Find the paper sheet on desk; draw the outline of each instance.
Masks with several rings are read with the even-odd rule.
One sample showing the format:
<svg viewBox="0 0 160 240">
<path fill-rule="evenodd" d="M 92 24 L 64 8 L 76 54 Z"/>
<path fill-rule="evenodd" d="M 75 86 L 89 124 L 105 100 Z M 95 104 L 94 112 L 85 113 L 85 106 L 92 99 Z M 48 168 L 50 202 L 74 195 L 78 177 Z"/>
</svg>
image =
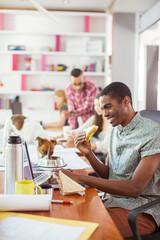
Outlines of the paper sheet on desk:
<svg viewBox="0 0 160 240">
<path fill-rule="evenodd" d="M 50 209 L 51 201 L 51 196 L 46 194 L 42 195 L 22 195 L 18 194 L 16 195 L 10 194 L 4 195 L 6 194 L 0 194 L 0 211 L 47 211 Z"/>
<path fill-rule="evenodd" d="M 63 158 L 65 163 L 68 165 L 64 168 L 78 169 L 82 169 L 89 168 L 91 167 L 85 162 L 73 151 L 73 152 L 68 150 L 67 152 L 64 148 L 64 151 L 56 151 L 55 149 L 54 154 L 54 156 L 59 156 Z"/>
<path fill-rule="evenodd" d="M 8 239 L 17 240 L 28 240 L 33 239 L 33 235 L 35 240 L 45 239 L 50 240 L 55 240 L 59 239 L 64 240 L 86 240 L 90 238 L 90 237 L 97 228 L 99 224 L 90 222 L 79 221 L 62 219 L 58 218 L 48 217 L 37 216 L 35 215 L 10 212 L 0 212 L 0 236 L 5 235 L 5 238 L 0 238 L 4 240 Z M 9 233 L 13 234 L 9 236 L 6 236 Z M 14 233 L 15 237 L 12 237 Z"/>
<path fill-rule="evenodd" d="M 28 240 L 32 239 L 37 240 L 44 239 L 51 240 L 55 239 L 55 240 L 59 239 L 64 240 L 74 240 L 78 239 L 85 229 L 87 227 L 75 226 L 67 226 L 60 224 L 51 223 L 43 222 L 37 220 L 29 219 L 18 217 L 8 217 L 0 222 L 0 239 L 4 239 L 21 240 Z"/>
</svg>

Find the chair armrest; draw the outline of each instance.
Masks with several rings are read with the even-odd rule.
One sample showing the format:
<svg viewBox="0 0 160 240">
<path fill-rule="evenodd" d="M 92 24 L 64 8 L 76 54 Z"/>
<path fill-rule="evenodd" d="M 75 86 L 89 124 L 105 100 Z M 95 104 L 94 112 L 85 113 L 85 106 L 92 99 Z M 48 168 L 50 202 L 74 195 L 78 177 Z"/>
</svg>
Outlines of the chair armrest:
<svg viewBox="0 0 160 240">
<path fill-rule="evenodd" d="M 148 203 L 134 209 L 129 212 L 128 217 L 128 221 L 133 234 L 134 239 L 137 240 L 141 240 L 141 239 L 137 226 L 137 220 L 138 214 L 144 211 L 145 210 L 150 209 L 159 204 L 160 204 L 160 196 L 159 198 Z"/>
</svg>

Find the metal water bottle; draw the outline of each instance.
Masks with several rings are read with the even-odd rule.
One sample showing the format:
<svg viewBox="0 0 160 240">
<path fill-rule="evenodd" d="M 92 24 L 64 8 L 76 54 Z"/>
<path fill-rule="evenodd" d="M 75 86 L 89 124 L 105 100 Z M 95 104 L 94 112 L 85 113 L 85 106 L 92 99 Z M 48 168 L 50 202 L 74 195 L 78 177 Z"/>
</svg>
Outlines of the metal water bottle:
<svg viewBox="0 0 160 240">
<path fill-rule="evenodd" d="M 21 136 L 10 135 L 12 136 L 9 136 L 7 145 L 5 151 L 6 163 L 5 182 L 5 194 L 15 194 L 15 182 L 18 180 L 22 180 L 23 178 L 23 150 L 22 141 L 20 137 Z"/>
</svg>

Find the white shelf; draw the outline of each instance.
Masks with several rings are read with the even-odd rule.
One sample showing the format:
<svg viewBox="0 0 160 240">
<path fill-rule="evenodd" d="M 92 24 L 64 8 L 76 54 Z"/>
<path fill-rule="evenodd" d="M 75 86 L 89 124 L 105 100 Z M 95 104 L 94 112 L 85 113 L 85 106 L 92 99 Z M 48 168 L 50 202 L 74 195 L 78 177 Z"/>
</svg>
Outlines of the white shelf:
<svg viewBox="0 0 160 240">
<path fill-rule="evenodd" d="M 34 112 L 41 107 L 42 113 L 38 116 L 46 118 L 44 112 L 46 109 L 50 114 L 54 108 L 53 91 L 22 91 L 19 89 L 41 89 L 45 86 L 55 90 L 64 89 L 69 82 L 70 76 L 70 71 L 74 68 L 83 68 L 86 66 L 88 70 L 97 70 L 97 72 L 84 72 L 84 76 L 88 79 L 94 82 L 100 87 L 104 87 L 108 81 L 109 51 L 109 39 L 112 35 L 108 28 L 111 22 L 111 15 L 106 13 L 75 12 L 57 11 L 49 11 L 58 19 L 57 23 L 38 11 L 30 10 L 5 10 L 1 9 L 3 25 L 0 31 L 0 81 L 3 83 L 4 87 L 0 89 L 0 96 L 4 99 L 11 98 L 19 94 L 24 109 L 33 104 Z M 25 46 L 26 51 L 7 51 L 9 45 L 14 45 Z M 56 69 L 59 64 L 65 65 L 68 71 L 38 71 L 42 69 L 47 70 Z M 36 71 L 25 71 L 27 63 L 25 57 L 31 57 L 30 66 Z M 46 51 L 51 48 L 53 51 Z M 57 49 L 62 51 L 54 51 Z"/>
<path fill-rule="evenodd" d="M 15 92 L 7 91 L 3 91 L 1 92 L 0 90 L 0 95 L 41 95 L 41 96 L 45 95 L 49 95 L 53 96 L 54 92 L 55 91 L 13 91 Z"/>
<path fill-rule="evenodd" d="M 21 74 L 26 75 L 47 75 L 58 76 L 56 75 L 63 76 L 70 76 L 70 72 L 65 72 L 67 71 L 61 72 L 55 71 L 51 72 L 53 71 L 8 71 L 2 72 L 1 70 L 0 75 L 3 74 L 1 75 L 5 74 L 6 76 L 6 74 L 23 75 Z M 91 76 L 104 76 L 106 75 L 105 72 L 84 72 L 84 75 Z"/>
<path fill-rule="evenodd" d="M 50 36 L 55 35 L 53 36 L 58 35 L 63 36 L 80 37 L 89 37 L 100 38 L 104 38 L 106 37 L 106 33 L 100 33 L 94 32 L 96 33 L 88 32 L 53 32 L 55 33 L 49 32 L 42 32 L 44 33 L 38 32 L 27 32 L 17 31 L 5 30 L 1 30 L 0 33 L 0 35 L 29 35 L 34 36 L 34 35 L 38 36 L 36 35 L 48 36 L 48 35 Z"/>
<path fill-rule="evenodd" d="M 42 55 L 59 56 L 86 56 L 91 57 L 89 56 L 100 57 L 105 57 L 106 55 L 106 53 L 102 52 L 103 53 L 95 52 L 86 52 L 82 53 L 78 52 L 71 52 L 55 51 L 0 51 L 0 54 L 4 54 L 13 55 L 13 54 L 20 55 Z"/>
</svg>

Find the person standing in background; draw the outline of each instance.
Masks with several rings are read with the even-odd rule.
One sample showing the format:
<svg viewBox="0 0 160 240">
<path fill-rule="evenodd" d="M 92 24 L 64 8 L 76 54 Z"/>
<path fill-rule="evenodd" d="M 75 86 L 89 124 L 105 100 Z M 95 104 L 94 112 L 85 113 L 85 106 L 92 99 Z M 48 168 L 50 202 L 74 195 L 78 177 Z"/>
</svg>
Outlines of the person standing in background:
<svg viewBox="0 0 160 240">
<path fill-rule="evenodd" d="M 93 115 L 94 105 L 94 100 L 97 95 L 99 92 L 98 88 L 95 83 L 92 82 L 84 79 L 83 73 L 81 69 L 76 68 L 71 71 L 71 80 L 70 84 L 66 87 L 66 91 L 68 106 L 68 113 L 67 117 L 69 118 L 68 121 L 71 128 L 72 129 L 76 129 L 78 126 L 78 117 L 81 117 L 83 123 L 91 116 Z"/>
</svg>

